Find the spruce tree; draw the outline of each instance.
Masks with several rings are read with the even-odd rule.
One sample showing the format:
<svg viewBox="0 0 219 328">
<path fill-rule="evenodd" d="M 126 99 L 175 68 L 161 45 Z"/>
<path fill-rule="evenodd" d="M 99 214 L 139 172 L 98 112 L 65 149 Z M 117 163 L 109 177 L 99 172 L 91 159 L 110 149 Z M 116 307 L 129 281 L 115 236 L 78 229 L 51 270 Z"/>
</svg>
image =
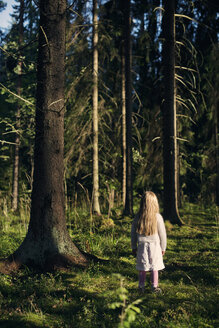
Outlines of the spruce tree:
<svg viewBox="0 0 219 328">
<path fill-rule="evenodd" d="M 38 54 L 37 75 L 36 116 L 36 129 L 34 159 L 35 164 L 31 208 L 31 214 L 29 226 L 27 234 L 24 240 L 18 249 L 8 258 L 6 262 L 1 263 L 1 271 L 9 271 L 17 269 L 23 265 L 38 267 L 44 270 L 53 269 L 60 266 L 65 266 L 74 264 L 83 266 L 87 264 L 87 260 L 79 251 L 72 241 L 67 230 L 65 219 L 64 202 L 64 163 L 63 159 L 64 149 L 64 116 L 65 104 L 64 100 L 65 62 L 65 44 L 66 0 L 49 0 L 46 2 L 41 0 L 39 4 L 40 12 L 40 24 Z"/>
</svg>

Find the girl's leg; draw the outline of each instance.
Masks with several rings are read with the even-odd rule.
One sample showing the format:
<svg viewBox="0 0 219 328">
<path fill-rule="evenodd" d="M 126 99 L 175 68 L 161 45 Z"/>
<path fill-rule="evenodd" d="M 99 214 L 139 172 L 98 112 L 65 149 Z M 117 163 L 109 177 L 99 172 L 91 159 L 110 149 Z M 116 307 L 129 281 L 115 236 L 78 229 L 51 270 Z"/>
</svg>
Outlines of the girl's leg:
<svg viewBox="0 0 219 328">
<path fill-rule="evenodd" d="M 146 271 L 139 271 L 139 288 L 143 288 L 145 285 L 146 275 Z"/>
<path fill-rule="evenodd" d="M 152 287 L 157 288 L 158 286 L 158 271 L 156 270 L 152 270 L 154 271 L 151 271 L 150 275 Z"/>
</svg>

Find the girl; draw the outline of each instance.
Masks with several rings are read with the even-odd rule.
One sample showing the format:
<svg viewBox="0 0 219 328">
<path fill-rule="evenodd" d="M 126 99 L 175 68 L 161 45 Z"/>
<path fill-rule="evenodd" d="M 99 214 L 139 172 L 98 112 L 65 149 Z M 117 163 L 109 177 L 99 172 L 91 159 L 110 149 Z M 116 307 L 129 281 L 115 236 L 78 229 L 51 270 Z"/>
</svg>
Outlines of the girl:
<svg viewBox="0 0 219 328">
<path fill-rule="evenodd" d="M 147 191 L 143 195 L 140 206 L 140 210 L 133 221 L 131 231 L 131 239 L 132 251 L 133 255 L 137 256 L 137 262 L 136 267 L 139 272 L 139 289 L 142 293 L 144 290 L 146 274 L 146 270 L 151 272 L 150 276 L 151 278 L 152 290 L 155 292 L 161 292 L 161 290 L 158 286 L 158 270 L 164 269 L 163 256 L 165 252 L 166 248 L 166 231 L 163 219 L 159 212 L 159 207 L 158 200 L 155 194 L 151 191 Z"/>
</svg>

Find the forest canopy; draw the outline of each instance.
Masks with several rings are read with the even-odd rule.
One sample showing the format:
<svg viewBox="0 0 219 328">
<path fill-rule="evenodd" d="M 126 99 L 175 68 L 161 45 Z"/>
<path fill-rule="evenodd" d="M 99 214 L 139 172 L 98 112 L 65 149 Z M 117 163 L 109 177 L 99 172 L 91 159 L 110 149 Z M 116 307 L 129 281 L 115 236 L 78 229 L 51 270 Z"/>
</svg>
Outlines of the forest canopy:
<svg viewBox="0 0 219 328">
<path fill-rule="evenodd" d="M 189 1 L 178 0 L 175 6 L 175 66 L 176 100 L 177 154 L 178 178 L 177 184 L 179 205 L 185 202 L 219 203 L 218 196 L 218 89 L 218 2 L 213 0 Z M 0 140 L 1 146 L 0 163 L 1 205 L 16 209 L 29 202 L 33 184 L 34 160 L 35 108 L 38 33 L 40 28 L 38 2 L 29 0 L 17 1 L 14 7 L 12 24 L 7 31 L 1 31 L 0 78 Z M 145 190 L 153 190 L 163 199 L 163 118 L 162 105 L 164 89 L 162 53 L 164 40 L 163 29 L 163 17 L 164 13 L 162 1 L 145 1 L 137 0 L 130 3 L 130 85 L 129 99 L 132 110 L 131 119 L 132 180 L 134 198 Z M 66 15 L 65 101 L 65 122 L 64 167 L 66 206 L 76 206 L 84 203 L 91 204 L 93 195 L 93 173 L 92 169 L 93 155 L 93 44 L 92 40 L 93 24 L 93 1 L 68 1 Z M 114 206 L 120 207 L 124 205 L 122 191 L 123 181 L 122 108 L 124 101 L 122 97 L 122 70 L 125 17 L 123 11 L 125 1 L 103 1 L 98 1 L 97 15 L 98 19 L 98 110 L 99 200 L 101 211 L 107 211 Z M 0 10 L 4 10 L 2 0 Z"/>
</svg>

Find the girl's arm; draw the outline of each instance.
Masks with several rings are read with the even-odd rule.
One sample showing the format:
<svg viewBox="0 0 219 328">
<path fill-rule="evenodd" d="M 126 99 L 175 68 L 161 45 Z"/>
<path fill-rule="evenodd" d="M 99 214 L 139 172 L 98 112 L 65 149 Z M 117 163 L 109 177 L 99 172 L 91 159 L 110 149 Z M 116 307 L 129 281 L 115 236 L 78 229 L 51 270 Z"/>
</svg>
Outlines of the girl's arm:
<svg viewBox="0 0 219 328">
<path fill-rule="evenodd" d="M 132 223 L 131 230 L 131 244 L 133 255 L 137 254 L 136 253 L 137 247 L 137 235 L 136 228 L 137 230 L 138 217 L 136 216 L 133 221 Z"/>
<path fill-rule="evenodd" d="M 167 243 L 167 238 L 165 226 L 163 218 L 159 213 L 157 216 L 157 218 L 158 234 L 160 239 L 160 243 L 163 256 L 164 254 L 166 249 Z"/>
</svg>

